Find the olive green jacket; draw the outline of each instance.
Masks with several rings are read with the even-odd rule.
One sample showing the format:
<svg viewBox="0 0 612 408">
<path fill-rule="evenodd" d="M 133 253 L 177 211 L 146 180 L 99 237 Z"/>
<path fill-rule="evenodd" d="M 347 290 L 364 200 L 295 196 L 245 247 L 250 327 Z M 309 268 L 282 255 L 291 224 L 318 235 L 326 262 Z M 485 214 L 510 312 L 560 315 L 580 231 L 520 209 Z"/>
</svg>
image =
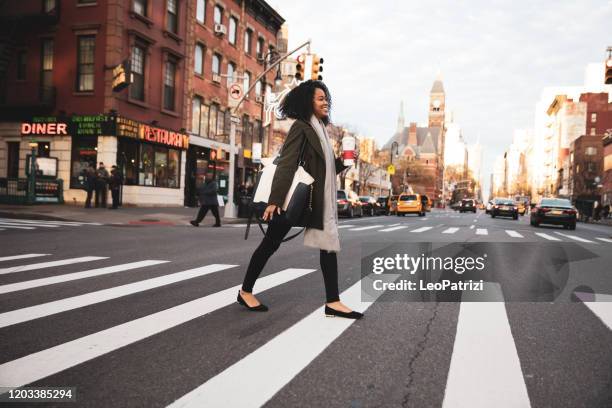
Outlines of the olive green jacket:
<svg viewBox="0 0 612 408">
<path fill-rule="evenodd" d="M 311 125 L 301 120 L 296 120 L 292 126 L 281 150 L 281 156 L 277 164 L 268 204 L 282 207 L 286 196 L 291 186 L 296 169 L 297 171 L 299 152 L 302 142 L 305 136 L 307 141 L 304 151 L 304 169 L 314 178 L 313 191 L 312 214 L 306 227 L 323 230 L 324 193 L 326 169 L 324 156 L 319 138 Z M 347 168 L 340 158 L 335 158 L 336 174 Z"/>
</svg>

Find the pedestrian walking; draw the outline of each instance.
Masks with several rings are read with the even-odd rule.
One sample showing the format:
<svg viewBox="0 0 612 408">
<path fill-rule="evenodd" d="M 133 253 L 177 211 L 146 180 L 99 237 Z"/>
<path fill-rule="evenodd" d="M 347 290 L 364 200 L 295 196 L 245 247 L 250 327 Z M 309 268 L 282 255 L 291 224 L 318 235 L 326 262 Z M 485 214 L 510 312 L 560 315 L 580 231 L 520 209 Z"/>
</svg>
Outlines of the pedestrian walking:
<svg viewBox="0 0 612 408">
<path fill-rule="evenodd" d="M 97 170 L 96 170 L 95 193 L 95 206 L 96 208 L 100 207 L 105 208 L 107 207 L 108 182 L 109 178 L 109 174 L 105 167 L 103 162 L 100 162 Z"/>
<path fill-rule="evenodd" d="M 597 200 L 595 200 L 593 208 L 593 218 L 595 221 L 599 221 L 600 219 L 601 206 Z"/>
<path fill-rule="evenodd" d="M 277 166 L 267 207 L 262 218 L 269 221 L 267 232 L 262 241 L 251 257 L 241 290 L 238 292 L 237 301 L 251 311 L 267 311 L 268 307 L 258 301 L 252 293 L 254 285 L 269 258 L 279 247 L 282 240 L 292 228 L 284 221 L 281 209 L 298 165 L 299 151 L 303 141 L 307 141 L 304 146 L 304 168 L 314 179 L 312 195 L 312 212 L 306 226 L 303 245 L 319 249 L 326 296 L 325 315 L 357 319 L 362 318 L 362 314 L 351 310 L 341 302 L 339 296 L 337 254 L 340 250 L 336 202 L 336 175 L 346 168 L 340 159 L 335 157 L 332 145 L 325 127 L 329 122 L 329 112 L 331 105 L 331 96 L 325 84 L 320 81 L 309 80 L 304 82 L 287 94 L 280 107 L 283 115 L 296 120 L 293 124 L 285 141 Z"/>
<path fill-rule="evenodd" d="M 606 219 L 609 217 L 610 211 L 610 204 L 606 204 L 603 208 L 602 213 L 603 218 Z"/>
<path fill-rule="evenodd" d="M 87 194 L 87 196 L 85 204 L 85 208 L 91 208 L 92 197 L 94 193 L 96 186 L 96 180 L 97 178 L 95 166 L 94 164 L 90 164 L 84 171 L 85 187 Z"/>
<path fill-rule="evenodd" d="M 204 183 L 199 187 L 197 191 L 200 208 L 195 220 L 190 221 L 191 225 L 198 227 L 206 215 L 209 209 L 211 210 L 214 216 L 216 221 L 213 227 L 220 227 L 221 223 L 219 213 L 219 205 L 217 196 L 218 190 L 218 186 L 213 174 L 207 173 Z"/>
<path fill-rule="evenodd" d="M 114 164 L 111 169 L 110 177 L 109 182 L 109 186 L 111 191 L 112 203 L 112 207 L 109 209 L 117 209 L 119 205 L 119 200 L 120 190 L 123 183 L 123 176 L 121 172 Z"/>
</svg>

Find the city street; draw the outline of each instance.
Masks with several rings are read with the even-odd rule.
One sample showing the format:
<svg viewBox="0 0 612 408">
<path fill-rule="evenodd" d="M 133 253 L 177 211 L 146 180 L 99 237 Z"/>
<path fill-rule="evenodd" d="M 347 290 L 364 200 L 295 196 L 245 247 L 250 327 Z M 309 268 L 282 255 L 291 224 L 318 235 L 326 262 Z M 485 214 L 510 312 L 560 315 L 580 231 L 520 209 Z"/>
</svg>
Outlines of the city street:
<svg viewBox="0 0 612 408">
<path fill-rule="evenodd" d="M 323 316 L 324 292 L 318 250 L 304 247 L 301 236 L 282 245 L 266 266 L 254 289 L 260 300 L 271 308 L 268 313 L 250 313 L 235 300 L 251 255 L 263 236 L 255 224 L 244 241 L 245 223 L 227 224 L 220 228 L 210 228 L 210 215 L 199 229 L 182 222 L 159 225 L 94 223 L 4 218 L 0 220 L 0 380 L 1 386 L 76 387 L 76 402 L 68 406 L 91 407 L 315 407 L 612 407 L 612 292 L 595 291 L 588 297 L 573 296 L 574 301 L 546 302 L 503 302 L 503 296 L 496 302 L 408 302 L 400 292 L 385 292 L 372 303 L 361 298 L 361 260 L 379 248 L 401 243 L 501 243 L 498 248 L 520 248 L 522 255 L 545 248 L 561 248 L 568 254 L 581 254 L 569 264 L 570 279 L 561 290 L 567 297 L 586 281 L 594 283 L 588 287 L 606 288 L 612 257 L 612 227 L 579 223 L 574 232 L 557 227 L 530 227 L 529 216 L 493 219 L 480 210 L 476 214 L 434 209 L 425 216 L 341 218 L 339 265 L 341 300 L 366 316 L 358 321 Z M 530 272 L 518 268 L 525 262 L 518 254 L 515 264 L 496 272 L 502 281 Z M 33 406 L 67 406 L 60 403 Z"/>
</svg>

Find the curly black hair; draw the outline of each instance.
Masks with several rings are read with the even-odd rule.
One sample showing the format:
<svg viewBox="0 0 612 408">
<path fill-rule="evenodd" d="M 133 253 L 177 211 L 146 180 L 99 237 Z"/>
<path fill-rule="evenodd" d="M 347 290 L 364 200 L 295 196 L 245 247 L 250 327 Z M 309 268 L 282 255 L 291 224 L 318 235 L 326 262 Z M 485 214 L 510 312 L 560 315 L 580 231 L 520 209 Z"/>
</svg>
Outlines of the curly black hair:
<svg viewBox="0 0 612 408">
<path fill-rule="evenodd" d="M 280 105 L 279 110 L 283 117 L 288 117 L 294 119 L 300 119 L 309 122 L 313 112 L 313 102 L 315 90 L 317 87 L 325 93 L 329 107 L 330 112 L 331 110 L 332 102 L 331 95 L 327 87 L 322 81 L 314 80 L 309 80 L 302 83 L 287 94 Z M 322 120 L 326 126 L 330 122 L 330 117 L 328 116 Z"/>
</svg>

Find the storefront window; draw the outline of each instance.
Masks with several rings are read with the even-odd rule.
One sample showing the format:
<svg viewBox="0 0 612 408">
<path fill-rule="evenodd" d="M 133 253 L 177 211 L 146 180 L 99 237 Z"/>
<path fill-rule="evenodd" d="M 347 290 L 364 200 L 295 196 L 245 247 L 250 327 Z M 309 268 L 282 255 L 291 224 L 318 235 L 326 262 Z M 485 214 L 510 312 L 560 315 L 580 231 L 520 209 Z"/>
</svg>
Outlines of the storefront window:
<svg viewBox="0 0 612 408">
<path fill-rule="evenodd" d="M 122 138 L 119 142 L 117 157 L 117 163 L 125 178 L 125 185 L 153 186 L 167 188 L 180 188 L 180 170 L 181 150 L 168 148 L 164 146 L 140 142 L 126 138 Z"/>
<path fill-rule="evenodd" d="M 179 180 L 180 172 L 180 151 L 173 149 L 168 149 L 168 187 L 173 188 L 179 188 L 180 186 Z"/>
<path fill-rule="evenodd" d="M 155 171 L 155 186 L 160 187 L 168 187 L 168 149 L 164 147 L 155 146 L 155 161 L 154 165 Z"/>
<path fill-rule="evenodd" d="M 97 136 L 81 136 L 72 138 L 71 166 L 70 188 L 78 189 L 80 188 L 85 189 L 85 170 L 90 166 L 96 167 L 97 157 Z"/>
<path fill-rule="evenodd" d="M 50 157 L 50 142 L 38 142 L 38 146 L 37 153 L 38 157 Z"/>
<path fill-rule="evenodd" d="M 140 158 L 139 181 L 139 185 L 149 186 L 153 186 L 154 176 L 154 150 L 153 145 L 145 144 L 140 144 Z"/>
<path fill-rule="evenodd" d="M 138 142 L 126 139 L 120 139 L 118 146 L 118 152 L 117 163 L 124 177 L 124 181 L 126 185 L 138 185 L 139 182 L 138 177 L 138 167 L 139 163 L 138 150 Z"/>
</svg>

